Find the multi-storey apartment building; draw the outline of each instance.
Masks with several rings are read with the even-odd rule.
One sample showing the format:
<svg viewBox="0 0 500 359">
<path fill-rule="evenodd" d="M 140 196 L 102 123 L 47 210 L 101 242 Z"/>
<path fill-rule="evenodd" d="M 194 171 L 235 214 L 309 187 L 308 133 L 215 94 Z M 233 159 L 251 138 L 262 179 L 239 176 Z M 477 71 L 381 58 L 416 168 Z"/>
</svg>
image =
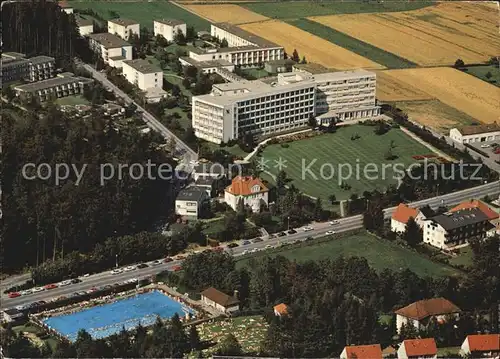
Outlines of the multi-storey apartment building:
<svg viewBox="0 0 500 359">
<path fill-rule="evenodd" d="M 254 134 L 270 134 L 306 126 L 309 118 L 314 115 L 315 92 L 316 84 L 311 81 L 303 81 L 282 86 L 278 84 L 269 84 L 259 81 L 244 81 L 236 83 L 230 83 L 215 85 L 211 94 L 192 97 L 192 119 L 193 127 L 197 136 L 210 142 L 219 143 L 238 138 L 247 133 Z"/>
<path fill-rule="evenodd" d="M 123 60 L 132 60 L 132 45 L 115 35 L 108 33 L 89 34 L 89 44 L 91 48 L 101 56 L 104 62 L 112 67 L 121 68 Z"/>
<path fill-rule="evenodd" d="M 116 19 L 108 20 L 108 33 L 117 35 L 118 36 L 125 40 L 129 39 L 130 34 L 134 34 L 140 37 L 140 24 L 135 21 L 127 19 L 121 18 Z"/>
<path fill-rule="evenodd" d="M 40 81 L 54 77 L 55 64 L 55 60 L 53 57 L 45 56 L 38 56 L 26 59 L 24 54 L 18 53 L 8 52 L 2 54 L 2 82 L 7 83 L 22 80 L 30 82 Z"/>
<path fill-rule="evenodd" d="M 67 72 L 58 75 L 53 78 L 28 84 L 21 85 L 14 87 L 14 90 L 18 96 L 36 96 L 42 101 L 48 100 L 51 96 L 62 97 L 83 93 L 85 86 L 90 85 L 93 81 L 92 79 L 80 77 L 76 77 L 71 73 Z"/>
<path fill-rule="evenodd" d="M 76 17 L 75 19 L 79 32 L 80 36 L 85 36 L 93 33 L 94 32 L 93 25 L 93 21 L 88 19 L 85 19 L 81 17 Z"/>
<path fill-rule="evenodd" d="M 163 85 L 163 71 L 158 67 L 151 64 L 146 60 L 142 59 L 131 60 L 123 61 L 123 74 L 127 81 L 137 86 L 142 90 L 146 92 L 146 96 L 151 102 L 160 100 L 167 93 L 162 89 Z"/>
<path fill-rule="evenodd" d="M 55 58 L 47 56 L 35 56 L 37 57 L 30 58 L 29 61 L 30 62 L 29 67 L 28 80 L 31 82 L 42 81 L 54 77 L 55 65 Z"/>
<path fill-rule="evenodd" d="M 154 36 L 160 35 L 170 42 L 174 41 L 174 36 L 180 31 L 185 37 L 187 32 L 187 27 L 185 22 L 173 19 L 163 19 L 159 20 L 153 20 L 154 26 Z"/>
</svg>

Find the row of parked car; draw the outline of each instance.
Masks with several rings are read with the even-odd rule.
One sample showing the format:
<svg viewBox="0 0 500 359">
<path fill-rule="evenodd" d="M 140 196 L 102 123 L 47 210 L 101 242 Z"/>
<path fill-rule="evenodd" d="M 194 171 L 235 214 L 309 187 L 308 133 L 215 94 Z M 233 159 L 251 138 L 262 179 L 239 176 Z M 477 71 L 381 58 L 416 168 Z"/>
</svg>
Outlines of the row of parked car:
<svg viewBox="0 0 500 359">
<path fill-rule="evenodd" d="M 62 281 L 58 283 L 47 284 L 47 285 L 24 290 L 19 292 L 10 292 L 8 295 L 9 298 L 16 298 L 22 296 L 30 295 L 31 294 L 53 289 L 60 287 L 69 286 L 67 285 L 79 283 L 83 280 L 76 278 L 73 279 L 67 280 Z"/>
</svg>

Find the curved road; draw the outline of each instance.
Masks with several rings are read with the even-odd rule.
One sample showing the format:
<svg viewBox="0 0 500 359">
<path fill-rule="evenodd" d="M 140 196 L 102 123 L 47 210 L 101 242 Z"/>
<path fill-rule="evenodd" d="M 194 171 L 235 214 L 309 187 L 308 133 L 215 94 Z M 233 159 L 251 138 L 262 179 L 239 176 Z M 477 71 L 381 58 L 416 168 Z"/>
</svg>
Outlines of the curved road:
<svg viewBox="0 0 500 359">
<path fill-rule="evenodd" d="M 115 275 L 110 274 L 110 270 L 83 278 L 81 283 L 60 287 L 50 290 L 19 297 L 11 299 L 2 293 L 2 307 L 5 308 L 31 303 L 40 300 L 46 300 L 63 295 L 67 295 L 74 292 L 87 290 L 95 286 L 103 286 L 109 284 L 117 283 L 132 278 L 143 278 L 171 268 L 181 263 L 180 259 L 166 264 L 162 263 L 155 266 L 151 265 L 147 268 L 140 269 Z M 246 250 L 250 251 L 255 248 L 264 250 L 266 246 L 274 246 L 284 243 L 289 243 L 306 239 L 307 237 L 311 237 L 315 238 L 324 236 L 327 231 L 334 230 L 337 232 L 342 232 L 360 228 L 362 227 L 362 215 L 340 218 L 337 225 L 331 226 L 328 222 L 316 223 L 312 225 L 314 229 L 306 232 L 302 229 L 298 229 L 297 233 L 277 238 L 270 238 L 261 242 L 244 245 L 240 242 L 240 246 L 229 251 L 235 256 L 240 256 Z M 491 183 L 468 189 L 412 203 L 413 206 L 420 206 L 429 205 L 436 208 L 442 205 L 450 206 L 472 198 L 480 198 L 487 195 L 492 196 L 500 194 L 500 181 L 496 181 Z M 396 207 L 392 207 L 384 210 L 384 214 L 386 218 L 390 218 Z"/>
</svg>

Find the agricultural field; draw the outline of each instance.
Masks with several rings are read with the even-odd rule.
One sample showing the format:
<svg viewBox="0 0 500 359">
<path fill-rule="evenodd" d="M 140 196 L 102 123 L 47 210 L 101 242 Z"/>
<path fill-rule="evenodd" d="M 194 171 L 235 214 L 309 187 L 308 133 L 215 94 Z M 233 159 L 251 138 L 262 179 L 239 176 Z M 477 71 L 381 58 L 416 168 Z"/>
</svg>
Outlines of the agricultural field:
<svg viewBox="0 0 500 359">
<path fill-rule="evenodd" d="M 429 154 L 430 150 L 409 137 L 399 129 L 392 129 L 384 135 L 375 135 L 373 126 L 355 125 L 340 127 L 336 133 L 320 135 L 312 138 L 287 143 L 288 147 L 284 147 L 279 144 L 266 146 L 261 156 L 271 164 L 276 163 L 280 158 L 286 162 L 283 169 L 296 187 L 308 195 L 322 198 L 323 202 L 327 203 L 329 194 L 335 194 L 338 200 L 348 199 L 353 192 L 360 195 L 366 190 L 384 190 L 389 184 L 396 184 L 398 175 L 391 166 L 398 163 L 398 167 L 406 167 L 415 161 L 411 156 Z M 353 172 L 351 177 L 343 181 L 352 187 L 348 189 L 340 189 L 341 181 L 339 174 L 339 167 L 345 165 L 342 172 L 344 177 L 349 177 L 348 163 Z M 365 177 L 362 170 L 369 162 L 378 168 L 378 175 L 372 172 Z M 384 159 L 392 140 L 395 147 L 392 151 L 398 158 L 391 161 Z M 275 177 L 279 171 L 276 166 L 270 165 L 266 168 Z M 307 166 L 317 178 L 312 177 L 309 172 L 303 171 Z M 335 172 L 332 176 L 329 164 L 333 167 Z M 321 176 L 321 168 L 324 164 L 324 176 Z M 382 169 L 382 164 L 387 164 L 388 168 Z M 358 164 L 360 176 L 356 174 Z M 309 167 L 313 160 L 317 161 Z M 352 140 L 357 135 L 358 139 Z"/>
<path fill-rule="evenodd" d="M 439 133 L 448 134 L 450 129 L 469 125 L 478 124 L 478 121 L 466 114 L 437 100 L 425 100 L 423 101 L 418 101 L 396 102 L 396 106 L 408 114 L 410 120 L 417 122 Z"/>
<path fill-rule="evenodd" d="M 194 27 L 196 31 L 205 30 L 210 30 L 210 23 L 206 20 L 191 13 L 167 1 L 149 2 L 141 2 L 140 6 L 135 2 L 115 2 L 93 1 L 70 1 L 75 10 L 82 9 L 92 9 L 105 19 L 110 19 L 116 17 L 116 13 L 121 17 L 138 21 L 142 26 L 152 29 L 154 18 L 172 18 L 185 21 L 189 25 Z"/>
<path fill-rule="evenodd" d="M 466 67 L 465 69 L 467 73 L 482 80 L 490 83 L 500 88 L 500 67 L 493 65 L 485 65 L 483 66 L 474 66 Z M 490 73 L 491 77 L 486 74 Z"/>
<path fill-rule="evenodd" d="M 500 40 L 497 27 L 498 15 L 497 5 L 480 3 L 446 2 L 418 10 L 402 12 L 343 15 L 314 16 L 308 18 L 355 38 L 420 65 L 429 66 L 452 65 L 458 57 L 466 63 L 476 63 L 486 61 L 500 53 Z"/>
<path fill-rule="evenodd" d="M 305 55 L 308 61 L 318 63 L 326 67 L 340 70 L 344 70 L 357 68 L 374 69 L 382 69 L 384 66 L 365 58 L 301 29 L 281 21 L 272 20 L 263 22 L 239 25 L 241 28 L 285 47 L 286 52 L 291 54 L 296 48 L 300 56 Z"/>
<path fill-rule="evenodd" d="M 460 274 L 455 268 L 431 261 L 431 260 L 423 255 L 400 246 L 387 240 L 379 239 L 366 232 L 360 232 L 360 233 L 347 235 L 343 238 L 338 235 L 331 236 L 331 240 L 324 240 L 305 242 L 298 246 L 284 247 L 259 253 L 255 256 L 276 255 L 281 255 L 291 260 L 295 260 L 299 262 L 308 260 L 319 261 L 325 259 L 334 259 L 341 256 L 348 257 L 357 256 L 366 258 L 370 266 L 379 271 L 388 268 L 395 271 L 407 268 L 421 276 L 456 276 Z M 249 262 L 249 258 L 243 258 L 237 262 L 237 267 L 245 267 Z"/>
<path fill-rule="evenodd" d="M 388 68 L 411 68 L 416 66 L 416 64 L 395 55 L 354 38 L 335 30 L 330 27 L 321 24 L 304 18 L 305 19 L 287 20 L 287 23 L 320 37 L 344 48 L 366 58 L 382 65 Z"/>
<path fill-rule="evenodd" d="M 498 115 L 500 111 L 500 88 L 469 75 L 464 72 L 451 68 L 420 68 L 416 69 L 391 70 L 378 72 L 377 91 L 377 99 L 384 101 L 400 101 L 423 100 L 422 94 L 413 94 L 413 88 L 436 99 L 447 105 L 460 111 L 483 123 L 491 123 L 498 120 Z M 395 88 L 394 96 L 386 89 Z M 407 93 L 399 88 L 402 84 L 403 89 L 410 89 Z"/>
<path fill-rule="evenodd" d="M 333 2 L 297 1 L 275 2 L 248 2 L 241 5 L 254 12 L 261 14 L 270 18 L 283 19 L 288 19 L 301 18 L 307 16 L 315 16 L 341 14 L 373 13 L 380 12 L 405 11 L 419 9 L 433 4 L 433 2 L 427 1 L 418 1 L 414 2 L 402 1 L 368 2 L 354 1 L 338 2 L 340 1 Z"/>
<path fill-rule="evenodd" d="M 184 5 L 184 7 L 194 12 L 201 17 L 206 18 L 214 22 L 225 22 L 233 24 L 239 24 L 263 21 L 268 20 L 268 18 L 264 16 L 237 5 L 231 4 L 222 4 L 218 5 Z"/>
</svg>

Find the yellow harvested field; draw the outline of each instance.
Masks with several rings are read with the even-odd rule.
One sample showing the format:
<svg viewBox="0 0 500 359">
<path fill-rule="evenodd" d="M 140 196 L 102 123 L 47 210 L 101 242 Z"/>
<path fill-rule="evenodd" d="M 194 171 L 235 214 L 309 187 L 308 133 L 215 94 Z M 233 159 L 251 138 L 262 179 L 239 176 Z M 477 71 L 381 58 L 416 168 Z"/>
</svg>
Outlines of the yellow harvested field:
<svg viewBox="0 0 500 359">
<path fill-rule="evenodd" d="M 397 89 L 399 83 L 403 83 L 409 88 L 416 88 L 447 105 L 456 109 L 484 123 L 492 123 L 499 120 L 500 116 L 500 88 L 458 70 L 451 68 L 418 68 L 414 69 L 391 70 L 378 72 L 378 81 L 383 82 L 380 86 L 384 97 L 384 101 L 399 101 L 405 99 Z M 395 88 L 393 100 L 390 93 L 384 92 L 391 87 Z M 394 79 L 396 85 L 387 84 L 390 79 Z M 377 97 L 381 99 L 378 94 Z"/>
<path fill-rule="evenodd" d="M 360 40 L 421 65 L 430 66 L 449 65 L 454 63 L 457 58 L 461 58 L 465 63 L 474 63 L 483 62 L 500 53 L 500 38 L 498 34 L 498 7 L 491 4 L 455 2 L 449 3 L 440 3 L 434 6 L 406 12 L 380 13 L 337 15 L 310 17 L 309 19 L 347 34 Z"/>
<path fill-rule="evenodd" d="M 201 17 L 206 18 L 213 22 L 226 22 L 232 24 L 239 24 L 263 21 L 268 20 L 268 18 L 264 16 L 237 5 L 225 4 L 218 5 L 185 5 L 184 7 L 194 12 Z"/>
<path fill-rule="evenodd" d="M 326 67 L 341 70 L 345 70 L 358 68 L 373 69 L 382 69 L 386 67 L 372 61 L 334 44 L 317 36 L 281 21 L 273 20 L 264 22 L 240 25 L 241 28 L 282 46 L 285 47 L 286 52 L 291 55 L 296 48 L 300 57 L 305 55 L 307 60 L 311 62 L 318 63 Z"/>
<path fill-rule="evenodd" d="M 414 86 L 397 77 L 396 74 L 391 71 L 377 71 L 376 98 L 382 101 L 411 101 L 432 99 L 433 97 L 421 89 Z"/>
</svg>

